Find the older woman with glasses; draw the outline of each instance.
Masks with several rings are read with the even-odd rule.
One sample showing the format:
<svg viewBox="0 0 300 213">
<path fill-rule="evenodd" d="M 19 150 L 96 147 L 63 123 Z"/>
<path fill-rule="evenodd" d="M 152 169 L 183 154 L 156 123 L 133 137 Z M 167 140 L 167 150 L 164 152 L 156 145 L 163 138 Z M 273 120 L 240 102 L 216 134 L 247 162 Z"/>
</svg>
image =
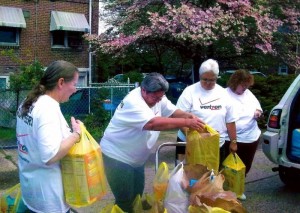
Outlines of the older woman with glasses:
<svg viewBox="0 0 300 213">
<path fill-rule="evenodd" d="M 224 147 L 225 140 L 228 136 L 230 140 L 230 150 L 235 152 L 237 148 L 236 141 L 236 130 L 235 123 L 238 114 L 234 113 L 233 106 L 230 101 L 228 101 L 227 95 L 225 89 L 216 83 L 219 73 L 219 67 L 218 62 L 212 59 L 208 59 L 202 63 L 199 70 L 200 82 L 195 83 L 185 88 L 178 100 L 177 107 L 182 110 L 194 114 L 217 131 L 220 133 L 220 166 L 226 157 L 229 152 Z M 184 161 L 185 147 L 176 147 L 176 161 Z M 178 136 L 177 141 L 186 141 L 186 137 L 184 133 L 184 129 L 178 130 Z"/>
<path fill-rule="evenodd" d="M 186 112 L 180 110 L 167 99 L 164 93 L 168 90 L 169 84 L 160 73 L 151 73 L 144 78 L 140 87 L 131 91 L 118 106 L 108 126 L 105 131 L 100 143 L 102 149 L 106 175 L 109 184 L 116 200 L 115 202 L 123 211 L 130 212 L 134 210 L 132 205 L 134 200 L 138 194 L 143 195 L 145 178 L 144 171 L 144 167 L 152 149 L 158 138 L 160 131 L 186 127 L 186 128 L 199 129 L 203 128 L 204 124 L 198 117 Z"/>
</svg>

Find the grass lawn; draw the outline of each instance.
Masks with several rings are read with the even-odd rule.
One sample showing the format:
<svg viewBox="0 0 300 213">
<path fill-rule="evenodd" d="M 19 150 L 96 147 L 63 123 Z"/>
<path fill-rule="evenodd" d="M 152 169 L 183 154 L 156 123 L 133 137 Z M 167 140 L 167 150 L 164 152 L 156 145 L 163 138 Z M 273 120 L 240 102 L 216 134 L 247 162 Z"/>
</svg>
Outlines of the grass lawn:
<svg viewBox="0 0 300 213">
<path fill-rule="evenodd" d="M 0 127 L 0 140 L 6 141 L 7 140 L 15 139 L 16 135 L 15 130 L 15 128 L 8 128 Z"/>
</svg>

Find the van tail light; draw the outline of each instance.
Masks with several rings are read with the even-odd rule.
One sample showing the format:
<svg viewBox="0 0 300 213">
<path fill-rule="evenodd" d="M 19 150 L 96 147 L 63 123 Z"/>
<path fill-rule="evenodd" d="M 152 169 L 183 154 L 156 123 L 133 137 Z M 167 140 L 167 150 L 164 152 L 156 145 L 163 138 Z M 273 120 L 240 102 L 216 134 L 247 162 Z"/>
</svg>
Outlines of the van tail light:
<svg viewBox="0 0 300 213">
<path fill-rule="evenodd" d="M 272 111 L 269 117 L 268 123 L 268 127 L 278 129 L 280 128 L 280 121 L 281 111 L 283 110 L 277 109 L 276 109 Z"/>
</svg>

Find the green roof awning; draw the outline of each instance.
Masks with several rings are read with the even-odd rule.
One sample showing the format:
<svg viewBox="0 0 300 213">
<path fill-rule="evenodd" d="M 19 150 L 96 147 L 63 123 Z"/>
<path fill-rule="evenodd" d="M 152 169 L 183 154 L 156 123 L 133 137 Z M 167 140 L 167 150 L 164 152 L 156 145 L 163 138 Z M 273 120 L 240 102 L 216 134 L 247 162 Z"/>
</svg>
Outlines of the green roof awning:
<svg viewBox="0 0 300 213">
<path fill-rule="evenodd" d="M 59 30 L 70 31 L 74 31 L 85 32 L 87 33 L 90 31 L 90 27 L 84 14 L 67 12 L 53 11 L 51 11 L 51 14 L 50 31 Z"/>
<path fill-rule="evenodd" d="M 26 28 L 26 24 L 24 16 L 21 8 L 17 8 L 0 6 L 0 26 L 9 27 L 22 28 Z"/>
</svg>

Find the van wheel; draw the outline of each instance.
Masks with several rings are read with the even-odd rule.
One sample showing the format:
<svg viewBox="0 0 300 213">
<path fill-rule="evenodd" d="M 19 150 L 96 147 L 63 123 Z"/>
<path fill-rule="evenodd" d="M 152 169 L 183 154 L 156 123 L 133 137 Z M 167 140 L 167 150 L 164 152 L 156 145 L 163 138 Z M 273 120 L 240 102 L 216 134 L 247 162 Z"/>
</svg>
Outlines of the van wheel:
<svg viewBox="0 0 300 213">
<path fill-rule="evenodd" d="M 290 187 L 299 187 L 300 189 L 299 177 L 300 179 L 300 171 L 297 169 L 293 168 L 289 168 L 281 166 L 279 166 L 279 176 L 282 182 L 286 185 Z"/>
</svg>

